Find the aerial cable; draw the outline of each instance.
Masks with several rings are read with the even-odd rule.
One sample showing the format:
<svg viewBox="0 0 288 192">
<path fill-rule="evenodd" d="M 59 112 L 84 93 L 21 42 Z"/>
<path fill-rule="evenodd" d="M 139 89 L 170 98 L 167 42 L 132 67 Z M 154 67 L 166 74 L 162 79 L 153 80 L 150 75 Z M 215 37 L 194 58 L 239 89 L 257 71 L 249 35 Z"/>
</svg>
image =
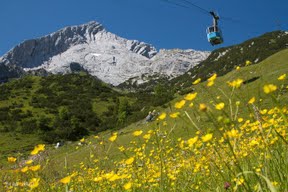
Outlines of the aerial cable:
<svg viewBox="0 0 288 192">
<path fill-rule="evenodd" d="M 199 9 L 205 13 L 209 15 L 210 15 L 210 12 L 212 11 L 209 11 L 191 2 L 187 0 L 181 0 L 181 1 L 186 3 Z"/>
<path fill-rule="evenodd" d="M 174 5 L 184 8 L 191 8 L 189 7 L 184 5 L 173 1 L 167 0 L 161 0 L 161 1 Z"/>
<path fill-rule="evenodd" d="M 179 0 L 178 2 L 174 0 L 161 0 L 161 1 L 175 5 L 180 7 L 187 8 L 193 8 L 193 7 L 198 9 L 204 13 L 210 15 L 210 11 L 207 10 L 187 0 Z"/>
<path fill-rule="evenodd" d="M 192 8 L 196 8 L 200 10 L 202 12 L 208 15 L 210 15 L 212 14 L 210 13 L 214 11 L 209 11 L 208 10 L 203 8 L 188 0 L 161 0 L 161 1 L 171 4 L 181 7 L 190 9 Z M 235 23 L 240 23 L 240 21 L 236 19 L 227 17 L 224 17 L 220 16 L 221 20 L 224 20 Z"/>
</svg>

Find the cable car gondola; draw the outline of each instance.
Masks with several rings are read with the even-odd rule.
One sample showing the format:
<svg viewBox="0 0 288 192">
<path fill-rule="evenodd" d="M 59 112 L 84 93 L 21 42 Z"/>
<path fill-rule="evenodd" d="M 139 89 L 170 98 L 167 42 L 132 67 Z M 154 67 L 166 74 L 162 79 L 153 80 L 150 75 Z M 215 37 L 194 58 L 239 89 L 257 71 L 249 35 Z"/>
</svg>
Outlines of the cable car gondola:
<svg viewBox="0 0 288 192">
<path fill-rule="evenodd" d="M 220 18 L 215 12 L 211 11 L 209 11 L 193 3 L 188 0 L 161 0 L 167 3 L 170 3 L 180 7 L 187 8 L 193 8 L 191 7 L 197 8 L 206 14 L 214 16 L 213 17 L 213 25 L 209 27 L 208 27 L 206 31 L 208 40 L 212 46 L 220 44 L 222 44 L 224 40 L 223 39 L 222 33 L 218 25 L 218 21 Z"/>
<path fill-rule="evenodd" d="M 219 16 L 218 16 L 212 11 L 210 12 L 209 12 L 213 17 L 213 26 L 208 27 L 206 33 L 207 31 L 207 36 L 208 40 L 211 44 L 212 46 L 217 45 L 223 43 L 223 38 L 222 33 L 219 27 L 218 26 L 218 20 L 220 19 Z"/>
</svg>

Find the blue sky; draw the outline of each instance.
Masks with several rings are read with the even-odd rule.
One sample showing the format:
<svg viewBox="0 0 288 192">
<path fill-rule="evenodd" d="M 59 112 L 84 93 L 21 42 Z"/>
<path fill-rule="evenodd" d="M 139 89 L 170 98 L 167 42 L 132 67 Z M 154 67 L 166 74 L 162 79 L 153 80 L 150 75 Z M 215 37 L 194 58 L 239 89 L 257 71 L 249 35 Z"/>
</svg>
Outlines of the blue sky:
<svg viewBox="0 0 288 192">
<path fill-rule="evenodd" d="M 283 30 L 288 30 L 288 15 L 287 10 L 288 4 L 287 0 L 218 0 L 188 0 L 207 11 L 214 10 L 220 15 L 220 26 L 223 32 L 225 42 L 220 46 L 213 47 L 206 41 L 206 27 L 212 24 L 212 18 L 200 9 L 195 7 L 187 8 L 176 6 L 162 1 L 164 0 L 52 0 L 1 0 L 0 5 L 1 9 L 0 14 L 1 27 L 0 32 L 0 57 L 12 48 L 25 40 L 36 38 L 49 34 L 67 26 L 83 24 L 93 20 L 102 23 L 107 30 L 120 36 L 129 39 L 136 39 L 154 45 L 158 50 L 163 48 L 168 49 L 175 48 L 186 49 L 190 48 L 198 50 L 211 50 L 236 44 L 268 32 L 280 29 Z M 184 0 L 170 0 L 179 3 Z"/>
</svg>

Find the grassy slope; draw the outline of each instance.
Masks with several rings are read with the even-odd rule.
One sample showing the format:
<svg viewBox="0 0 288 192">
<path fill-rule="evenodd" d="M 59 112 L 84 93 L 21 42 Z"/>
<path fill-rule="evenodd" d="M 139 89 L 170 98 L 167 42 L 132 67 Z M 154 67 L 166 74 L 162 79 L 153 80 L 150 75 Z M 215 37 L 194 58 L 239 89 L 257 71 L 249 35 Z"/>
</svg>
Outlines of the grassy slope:
<svg viewBox="0 0 288 192">
<path fill-rule="evenodd" d="M 5 163 L 8 156 L 14 156 L 21 145 L 21 152 L 26 153 L 33 149 L 34 146 L 45 141 L 42 136 L 54 139 L 58 141 L 63 139 L 59 139 L 54 135 L 51 136 L 50 132 L 46 130 L 40 130 L 40 127 L 48 127 L 54 130 L 58 128 L 68 130 L 71 126 L 63 124 L 54 125 L 59 115 L 59 109 L 63 107 L 68 107 L 71 114 L 81 120 L 81 128 L 86 129 L 94 133 L 109 129 L 119 128 L 145 117 L 148 112 L 154 108 L 154 106 L 160 103 L 153 103 L 155 96 L 149 93 L 145 94 L 125 93 L 118 90 L 114 90 L 90 76 L 85 74 L 69 74 L 67 75 L 53 75 L 46 77 L 41 77 L 29 76 L 9 82 L 0 86 L 0 92 L 3 92 L 0 96 L 0 131 L 1 149 L 0 164 Z M 117 123 L 118 114 L 122 111 L 118 110 L 125 100 L 129 103 L 129 113 L 124 123 Z M 31 123 L 23 127 L 23 122 L 29 122 L 29 119 Z M 100 124 L 94 122 L 99 118 Z M 82 136 L 77 134 L 78 140 Z M 25 132 L 28 128 L 29 133 Z"/>
<path fill-rule="evenodd" d="M 172 132 L 174 137 L 188 138 L 192 136 L 196 131 L 195 127 L 191 127 L 191 123 L 185 114 L 186 110 L 190 116 L 197 124 L 199 128 L 203 130 L 207 129 L 214 130 L 213 122 L 208 121 L 207 115 L 198 111 L 198 103 L 205 103 L 217 118 L 218 111 L 214 109 L 214 104 L 221 102 L 228 103 L 228 99 L 222 93 L 230 94 L 232 88 L 227 86 L 227 81 L 231 81 L 240 78 L 245 81 L 249 80 L 252 82 L 244 84 L 241 88 L 236 90 L 231 102 L 241 101 L 239 108 L 239 117 L 249 116 L 249 114 L 253 114 L 253 110 L 247 103 L 252 96 L 256 97 L 255 105 L 260 109 L 273 106 L 276 104 L 271 101 L 271 97 L 263 93 L 263 86 L 268 83 L 272 83 L 279 85 L 278 77 L 283 74 L 288 72 L 288 50 L 284 50 L 255 65 L 244 67 L 239 70 L 235 70 L 222 77 L 217 78 L 214 86 L 208 88 L 205 82 L 193 86 L 194 89 L 198 94 L 193 107 L 188 107 L 187 103 L 183 108 L 179 110 L 181 113 L 180 118 L 183 120 L 177 120 L 167 117 L 166 120 L 168 126 L 163 126 L 162 128 Z M 93 145 L 81 146 L 78 148 L 76 143 L 72 143 L 64 146 L 57 150 L 49 150 L 47 158 L 51 159 L 49 163 L 44 169 L 44 172 L 49 175 L 65 176 L 63 168 L 66 162 L 68 166 L 68 170 L 73 167 L 73 165 L 83 162 L 86 164 L 90 161 L 89 155 L 92 154 L 99 158 L 104 157 L 108 149 L 109 151 L 109 158 L 114 159 L 118 159 L 123 158 L 123 154 L 116 147 L 129 145 L 130 141 L 135 139 L 131 133 L 137 130 L 143 130 L 144 133 L 151 129 L 156 129 L 158 121 L 150 123 L 139 122 L 131 125 L 126 128 L 119 130 L 119 135 L 116 144 L 111 145 L 107 140 L 111 135 L 111 131 L 103 132 L 99 134 L 100 138 L 104 141 L 104 145 L 99 145 L 99 141 L 93 137 L 86 138 L 87 143 L 92 142 Z M 168 115 L 176 111 L 174 103 L 183 99 L 181 95 L 178 98 L 170 102 L 170 108 L 162 109 L 161 112 L 166 112 Z M 282 106 L 288 103 L 287 87 L 282 90 L 284 90 L 279 102 Z M 228 106 L 226 106 L 227 117 L 229 116 L 230 110 L 228 110 Z M 288 85 L 287 78 L 284 82 L 284 84 Z M 200 117 L 200 122 L 197 121 L 196 117 Z M 255 77 L 259 78 L 254 81 L 252 81 Z"/>
</svg>

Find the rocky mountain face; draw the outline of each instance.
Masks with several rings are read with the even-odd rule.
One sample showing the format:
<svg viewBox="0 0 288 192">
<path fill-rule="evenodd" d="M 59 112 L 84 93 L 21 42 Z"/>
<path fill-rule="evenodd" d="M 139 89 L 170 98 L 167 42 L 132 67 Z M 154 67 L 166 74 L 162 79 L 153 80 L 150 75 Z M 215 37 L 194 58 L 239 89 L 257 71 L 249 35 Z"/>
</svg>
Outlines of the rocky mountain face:
<svg viewBox="0 0 288 192">
<path fill-rule="evenodd" d="M 105 82 L 113 85 L 117 85 L 124 82 L 129 79 L 133 78 L 137 79 L 137 83 L 145 82 L 142 75 L 163 75 L 172 78 L 176 77 L 184 73 L 198 64 L 209 56 L 210 52 L 197 51 L 193 50 L 181 50 L 177 49 L 157 51 L 152 45 L 134 40 L 127 40 L 107 31 L 100 23 L 94 21 L 83 25 L 67 27 L 49 35 L 36 39 L 28 40 L 18 45 L 0 58 L 0 68 L 6 68 L 0 71 L 0 79 L 9 78 L 13 73 L 12 77 L 18 77 L 28 71 L 43 70 L 55 74 L 64 74 L 82 69 Z"/>
</svg>

